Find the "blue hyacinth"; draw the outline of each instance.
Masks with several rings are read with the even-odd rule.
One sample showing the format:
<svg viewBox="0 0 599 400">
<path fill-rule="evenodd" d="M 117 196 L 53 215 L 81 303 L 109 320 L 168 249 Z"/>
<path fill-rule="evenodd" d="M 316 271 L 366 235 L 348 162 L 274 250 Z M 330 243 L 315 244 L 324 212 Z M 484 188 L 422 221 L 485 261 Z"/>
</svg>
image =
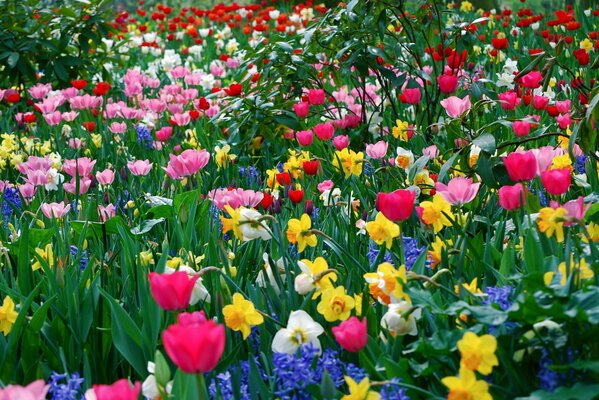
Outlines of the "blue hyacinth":
<svg viewBox="0 0 599 400">
<path fill-rule="evenodd" d="M 137 143 L 143 144 L 146 148 L 150 150 L 154 148 L 153 143 L 153 139 L 149 128 L 144 125 L 140 124 L 135 126 L 135 127 L 137 134 Z"/>
<path fill-rule="evenodd" d="M 494 286 L 487 287 L 485 290 L 487 297 L 483 302 L 483 304 L 488 305 L 497 304 L 503 312 L 510 308 L 512 302 L 510 298 L 513 288 L 509 285 L 507 285 L 502 287 Z"/>
<path fill-rule="evenodd" d="M 2 198 L 2 213 L 4 224 L 5 229 L 7 228 L 8 222 L 14 210 L 21 212 L 22 208 L 22 203 L 20 195 L 18 189 L 13 187 L 5 188 Z"/>
<path fill-rule="evenodd" d="M 368 252 L 366 253 L 370 265 L 373 266 L 380 252 L 376 244 L 372 243 L 370 243 Z M 393 261 L 391 253 L 387 252 L 385 254 L 383 258 L 383 262 L 387 262 L 392 263 Z"/>
<path fill-rule="evenodd" d="M 583 154 L 584 155 L 577 156 L 574 168 L 577 174 L 585 174 L 586 172 L 586 162 L 588 158 L 588 156 Z"/>
<path fill-rule="evenodd" d="M 60 374 L 53 371 L 48 382 L 50 386 L 48 392 L 50 400 L 76 400 L 83 399 L 82 386 L 85 380 L 76 372 L 69 375 L 68 373 Z"/>
<path fill-rule="evenodd" d="M 423 253 L 426 251 L 426 246 L 419 247 L 417 239 L 404 236 L 402 237 L 404 252 L 404 263 L 407 270 L 410 270 L 421 255 Z M 427 261 L 427 265 L 430 265 L 430 261 Z"/>
<path fill-rule="evenodd" d="M 380 395 L 382 400 L 410 400 L 410 397 L 406 394 L 406 390 L 400 387 L 399 384 L 401 380 L 395 376 L 386 384 L 381 387 Z"/>
<path fill-rule="evenodd" d="M 80 269 L 83 270 L 86 268 L 89 260 L 89 254 L 87 250 L 83 250 L 81 253 L 80 265 Z M 79 253 L 79 249 L 75 245 L 71 245 L 70 248 L 70 254 L 75 257 Z"/>
</svg>

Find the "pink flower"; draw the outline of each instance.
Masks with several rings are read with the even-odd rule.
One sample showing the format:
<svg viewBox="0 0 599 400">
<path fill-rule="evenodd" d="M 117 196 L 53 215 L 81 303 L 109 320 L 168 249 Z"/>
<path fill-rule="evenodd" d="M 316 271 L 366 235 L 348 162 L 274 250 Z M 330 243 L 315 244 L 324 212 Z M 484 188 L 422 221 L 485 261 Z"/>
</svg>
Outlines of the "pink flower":
<svg viewBox="0 0 599 400">
<path fill-rule="evenodd" d="M 55 218 L 61 218 L 69 212 L 71 205 L 63 202 L 59 203 L 43 203 L 41 206 L 42 213 L 48 218 L 52 219 Z"/>
<path fill-rule="evenodd" d="M 590 208 L 590 204 L 585 206 L 583 196 L 579 196 L 576 200 L 571 200 L 560 206 L 558 202 L 553 200 L 550 202 L 550 206 L 555 209 L 561 207 L 567 209 L 567 216 L 578 220 L 582 220 L 586 211 Z M 570 226 L 577 223 L 572 221 L 565 221 L 564 224 L 566 226 Z"/>
<path fill-rule="evenodd" d="M 459 118 L 467 111 L 471 108 L 470 96 L 466 96 L 463 100 L 456 96 L 452 96 L 445 99 L 440 102 L 440 103 L 450 117 L 455 118 Z"/>
<path fill-rule="evenodd" d="M 511 186 L 504 186 L 499 189 L 498 193 L 500 206 L 506 210 L 511 211 L 519 208 L 525 203 L 526 197 L 526 189 L 522 184 L 518 183 L 518 184 Z"/>
<path fill-rule="evenodd" d="M 30 183 L 26 183 L 19 186 L 18 185 L 18 189 L 21 195 L 27 204 L 29 204 L 35 195 L 37 191 L 37 190 L 36 186 L 35 186 Z"/>
<path fill-rule="evenodd" d="M 540 72 L 536 71 L 532 71 L 523 76 L 522 76 L 520 81 L 522 85 L 523 86 L 530 89 L 536 89 L 536 88 L 540 87 L 540 82 L 543 78 L 542 74 Z"/>
<path fill-rule="evenodd" d="M 382 140 L 374 144 L 367 144 L 366 147 L 366 154 L 370 157 L 374 159 L 380 159 L 385 157 L 388 149 L 388 144 L 386 141 Z"/>
<path fill-rule="evenodd" d="M 91 172 L 97 160 L 92 160 L 87 157 L 82 157 L 72 160 L 66 159 L 63 164 L 63 169 L 65 173 L 74 178 L 77 176 L 82 177 L 87 177 Z"/>
<path fill-rule="evenodd" d="M 89 177 L 81 177 L 79 180 L 79 194 L 83 194 L 87 193 L 91 185 L 92 181 Z M 77 178 L 73 178 L 70 182 L 63 184 L 63 189 L 67 192 L 71 194 L 76 194 L 77 182 Z"/>
<path fill-rule="evenodd" d="M 155 132 L 156 136 L 157 139 L 161 142 L 165 142 L 171 138 L 173 133 L 173 129 L 169 126 L 166 126 L 161 128 Z"/>
<path fill-rule="evenodd" d="M 424 156 L 428 156 L 430 159 L 434 159 L 439 156 L 439 151 L 436 145 L 433 144 L 433 145 L 423 148 L 422 153 Z"/>
<path fill-rule="evenodd" d="M 358 352 L 366 346 L 368 340 L 367 327 L 367 320 L 365 317 L 361 322 L 357 317 L 353 316 L 332 329 L 333 334 L 336 340 L 343 349 L 349 352 Z"/>
<path fill-rule="evenodd" d="M 516 151 L 503 158 L 506 169 L 511 180 L 515 182 L 531 180 L 537 175 L 538 168 L 536 158 L 532 151 Z"/>
<path fill-rule="evenodd" d="M 533 107 L 537 110 L 541 110 L 546 108 L 549 102 L 549 98 L 544 96 L 534 95 L 533 100 Z"/>
<path fill-rule="evenodd" d="M 509 91 L 502 93 L 498 94 L 498 97 L 501 107 L 506 110 L 513 110 L 516 106 L 520 104 L 521 101 L 518 95 L 515 91 Z"/>
<path fill-rule="evenodd" d="M 62 117 L 61 113 L 59 111 L 55 111 L 55 112 L 48 114 L 43 114 L 43 118 L 44 118 L 48 125 L 53 126 L 60 124 Z"/>
<path fill-rule="evenodd" d="M 193 149 L 187 149 L 177 156 L 170 154 L 170 160 L 168 163 L 166 168 L 163 168 L 169 177 L 173 179 L 183 179 L 184 177 L 193 175 L 206 166 L 210 158 L 210 154 L 205 150 L 200 151 Z"/>
<path fill-rule="evenodd" d="M 104 186 L 113 184 L 114 179 L 114 175 L 115 177 L 114 171 L 113 171 L 109 169 L 105 169 L 105 170 L 101 172 L 97 172 L 95 176 L 99 184 Z"/>
<path fill-rule="evenodd" d="M 98 205 L 98 214 L 101 222 L 105 222 L 116 215 L 116 207 L 112 204 L 110 204 L 106 206 Z"/>
<path fill-rule="evenodd" d="M 25 174 L 29 171 L 34 171 L 39 170 L 45 172 L 52 168 L 52 161 L 49 157 L 45 157 L 29 156 L 28 160 L 18 165 L 18 169 L 21 173 Z"/>
<path fill-rule="evenodd" d="M 110 385 L 93 385 L 93 393 L 95 396 L 95 400 L 137 400 L 141 391 L 141 385 L 138 381 L 132 386 L 128 380 L 123 378 Z M 87 392 L 86 394 L 86 400 L 87 398 Z"/>
<path fill-rule="evenodd" d="M 443 74 L 443 75 L 438 76 L 437 81 L 440 91 L 445 94 L 451 94 L 457 90 L 458 82 L 458 77 L 454 75 Z"/>
<path fill-rule="evenodd" d="M 436 191 L 447 201 L 453 205 L 462 205 L 471 202 L 475 197 L 478 192 L 481 183 L 472 183 L 472 178 L 456 177 L 449 181 L 448 186 L 438 181 L 435 185 Z"/>
<path fill-rule="evenodd" d="M 148 174 L 152 168 L 153 163 L 151 163 L 146 159 L 147 160 L 142 160 L 130 161 L 127 163 L 127 167 L 132 174 L 136 176 L 144 176 Z"/>
<path fill-rule="evenodd" d="M 567 129 L 568 127 L 572 125 L 572 120 L 569 114 L 567 112 L 566 114 L 557 116 L 556 121 L 561 129 Z"/>
<path fill-rule="evenodd" d="M 537 163 L 537 175 L 548 169 L 552 163 L 554 157 L 560 154 L 553 146 L 544 146 L 537 149 L 532 149 L 532 151 L 535 156 Z"/>
<path fill-rule="evenodd" d="M 330 180 L 325 180 L 317 185 L 317 187 L 320 193 L 324 193 L 325 191 L 330 190 L 334 187 L 334 182 Z"/>
<path fill-rule="evenodd" d="M 191 118 L 189 112 L 184 112 L 186 113 L 175 113 L 171 118 L 174 123 L 178 126 L 185 126 L 189 124 L 191 120 Z"/>
<path fill-rule="evenodd" d="M 310 89 L 308 92 L 308 100 L 311 105 L 319 105 L 324 103 L 325 99 L 325 91 L 322 89 Z"/>
<path fill-rule="evenodd" d="M 310 130 L 302 130 L 304 131 L 300 131 L 296 132 L 296 138 L 298 142 L 301 146 L 308 146 L 312 144 L 313 142 L 313 132 Z"/>
<path fill-rule="evenodd" d="M 180 271 L 176 271 L 171 273 L 165 273 L 159 274 L 151 271 L 148 276 L 152 295 L 155 300 L 160 307 L 165 310 L 179 310 L 184 309 L 189 306 L 190 301 L 196 281 L 200 278 L 199 274 L 195 274 L 191 279 L 187 272 Z"/>
<path fill-rule="evenodd" d="M 110 132 L 111 132 L 115 134 L 120 134 L 124 133 L 127 129 L 127 124 L 124 122 L 118 123 L 120 122 L 112 122 L 109 127 Z"/>
<path fill-rule="evenodd" d="M 526 121 L 514 121 L 512 124 L 512 128 L 514 132 L 514 134 L 518 137 L 522 137 L 527 136 L 530 132 L 531 126 L 530 122 Z"/>
<path fill-rule="evenodd" d="M 239 208 L 241 206 L 254 208 L 261 202 L 264 197 L 263 193 L 250 190 L 246 190 L 239 188 L 231 190 L 225 189 L 215 189 L 209 192 L 207 197 L 211 200 L 216 207 L 223 210 L 226 204 L 235 209 Z"/>
<path fill-rule="evenodd" d="M 561 101 L 557 101 L 556 100 L 555 105 L 557 109 L 560 114 L 566 114 L 570 112 L 571 102 L 571 100 L 567 99 L 569 100 Z"/>
<path fill-rule="evenodd" d="M 421 99 L 422 94 L 420 90 L 420 88 L 407 88 L 403 90 L 403 92 L 399 97 L 401 102 L 404 103 L 414 105 L 419 103 Z"/>
<path fill-rule="evenodd" d="M 52 89 L 52 85 L 50 84 L 46 84 L 38 83 L 38 84 L 28 89 L 28 91 L 32 98 L 37 99 L 41 99 L 45 97 Z"/>
<path fill-rule="evenodd" d="M 335 129 L 332 123 L 328 122 L 330 123 L 322 123 L 315 126 L 314 126 L 313 130 L 315 134 L 320 140 L 325 141 L 329 140 L 333 137 Z"/>
<path fill-rule="evenodd" d="M 62 116 L 62 120 L 67 122 L 71 122 L 75 120 L 78 117 L 79 113 L 75 111 L 71 111 L 69 112 L 63 112 L 61 116 Z"/>
<path fill-rule="evenodd" d="M 40 379 L 33 382 L 26 386 L 13 385 L 9 385 L 3 389 L 0 389 L 0 400 L 44 400 L 49 389 L 49 385 L 46 385 L 44 381 Z"/>
<path fill-rule="evenodd" d="M 345 135 L 340 135 L 335 137 L 332 141 L 335 148 L 340 151 L 347 147 L 349 144 L 349 136 Z"/>
<path fill-rule="evenodd" d="M 298 117 L 303 118 L 308 116 L 309 112 L 309 103 L 305 102 L 301 102 L 293 105 L 293 107 L 294 111 Z"/>
<path fill-rule="evenodd" d="M 401 221 L 409 219 L 413 209 L 416 196 L 416 192 L 404 189 L 399 189 L 389 193 L 379 192 L 376 201 L 376 208 L 388 219 L 394 222 Z"/>
<path fill-rule="evenodd" d="M 548 170 L 541 173 L 541 180 L 543 185 L 549 194 L 554 195 L 560 195 L 564 194 L 568 192 L 571 181 L 571 173 L 569 168 L 560 169 Z"/>
</svg>

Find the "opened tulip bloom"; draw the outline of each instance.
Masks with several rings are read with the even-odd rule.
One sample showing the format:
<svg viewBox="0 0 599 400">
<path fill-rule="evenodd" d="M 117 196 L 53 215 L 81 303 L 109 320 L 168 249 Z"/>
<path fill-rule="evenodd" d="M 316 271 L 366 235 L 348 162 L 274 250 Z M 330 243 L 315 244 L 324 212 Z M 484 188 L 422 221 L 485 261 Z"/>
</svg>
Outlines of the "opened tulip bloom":
<svg viewBox="0 0 599 400">
<path fill-rule="evenodd" d="M 186 272 L 178 272 L 160 274 L 153 272 L 148 274 L 152 295 L 161 308 L 165 310 L 179 310 L 184 309 L 189 306 L 191 297 L 196 280 L 200 278 L 198 274 L 190 278 Z"/>
<path fill-rule="evenodd" d="M 169 156 L 170 160 L 166 168 L 163 169 L 171 179 L 182 179 L 188 176 L 192 176 L 193 175 L 206 166 L 210 158 L 210 154 L 205 150 L 200 151 L 193 149 L 187 149 L 177 156 L 170 154 Z"/>
<path fill-rule="evenodd" d="M 132 174 L 136 176 L 144 176 L 148 174 L 151 170 L 153 164 L 151 163 L 146 159 L 147 160 L 142 160 L 130 161 L 127 163 L 127 167 Z"/>
<path fill-rule="evenodd" d="M 440 103 L 450 117 L 455 118 L 459 118 L 467 111 L 471 108 L 471 104 L 470 97 L 466 96 L 462 99 L 456 96 L 452 96 L 445 99 L 440 102 Z"/>
<path fill-rule="evenodd" d="M 217 324 L 212 320 L 207 320 L 203 312 L 194 312 L 193 314 L 187 313 L 183 313 L 178 316 L 178 323 L 169 326 L 163 333 L 162 336 L 166 352 L 175 365 L 185 372 L 191 374 L 202 373 L 206 373 L 215 368 L 223 353 L 225 346 L 225 328 L 222 324 Z"/>
<path fill-rule="evenodd" d="M 0 400 L 42 400 L 46 399 L 46 395 L 50 387 L 41 379 L 33 382 L 26 386 L 13 385 L 9 385 L 2 389 L 0 389 Z"/>
<path fill-rule="evenodd" d="M 435 185 L 436 191 L 448 202 L 453 205 L 462 205 L 470 202 L 475 198 L 481 184 L 479 183 L 473 183 L 471 178 L 457 177 L 449 181 L 448 186 L 438 181 Z"/>
<path fill-rule="evenodd" d="M 70 211 L 71 205 L 62 202 L 60 203 L 43 203 L 41 206 L 42 213 L 48 218 L 52 219 L 57 217 L 58 219 L 63 217 Z"/>
<path fill-rule="evenodd" d="M 110 385 L 94 385 L 90 393 L 86 393 L 85 398 L 87 400 L 137 400 L 141 391 L 141 384 L 137 381 L 132 387 L 128 379 L 121 379 Z"/>
</svg>

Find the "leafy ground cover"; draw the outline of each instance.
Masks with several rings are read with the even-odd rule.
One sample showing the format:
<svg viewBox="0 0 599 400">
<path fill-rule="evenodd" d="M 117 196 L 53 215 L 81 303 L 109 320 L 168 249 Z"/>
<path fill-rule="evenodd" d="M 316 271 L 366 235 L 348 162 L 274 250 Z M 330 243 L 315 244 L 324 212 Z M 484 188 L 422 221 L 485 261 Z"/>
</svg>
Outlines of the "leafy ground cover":
<svg viewBox="0 0 599 400">
<path fill-rule="evenodd" d="M 209 9 L 140 4 L 133 13 L 99 2 L 91 5 L 68 3 L 46 10 L 24 1 L 1 18 L 13 27 L 0 58 L 7 80 L 0 90 L 1 255 L 0 264 L 0 399 L 246 399 L 253 398 L 438 399 L 592 399 L 599 391 L 599 320 L 598 89 L 599 10 L 575 4 L 548 15 L 527 7 L 485 11 L 469 3 L 354 1 L 329 7 L 310 2 L 216 6 Z M 80 32 L 69 36 L 50 28 L 34 38 L 27 32 L 39 23 L 49 28 L 65 26 Z M 27 15 L 35 16 L 21 31 L 14 28 Z"/>
</svg>

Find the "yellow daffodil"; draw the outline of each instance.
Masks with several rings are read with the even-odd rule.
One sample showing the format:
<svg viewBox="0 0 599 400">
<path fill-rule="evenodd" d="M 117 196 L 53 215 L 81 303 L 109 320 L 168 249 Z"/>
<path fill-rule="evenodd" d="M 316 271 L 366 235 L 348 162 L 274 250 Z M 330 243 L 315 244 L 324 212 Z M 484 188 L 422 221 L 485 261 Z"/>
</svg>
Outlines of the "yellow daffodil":
<svg viewBox="0 0 599 400">
<path fill-rule="evenodd" d="M 54 260 L 53 249 L 52 244 L 48 244 L 43 248 L 35 248 L 35 252 L 37 256 L 34 263 L 32 265 L 32 270 L 35 271 L 42 268 L 42 261 L 46 262 L 51 269 L 54 265 Z"/>
<path fill-rule="evenodd" d="M 345 375 L 344 379 L 348 386 L 349 390 L 349 394 L 342 397 L 342 400 L 376 400 L 380 399 L 380 394 L 374 391 L 370 391 L 370 383 L 368 377 L 363 378 L 359 383 L 355 382 L 351 377 Z"/>
<path fill-rule="evenodd" d="M 379 265 L 376 272 L 364 274 L 364 277 L 369 286 L 370 293 L 373 298 L 386 305 L 390 304 L 392 300 L 396 301 L 401 299 L 410 300 L 408 295 L 404 293 L 403 286 L 407 281 L 406 268 L 404 264 L 397 269 L 391 264 L 386 262 Z"/>
<path fill-rule="evenodd" d="M 568 277 L 575 274 L 574 279 L 576 285 L 581 279 L 583 280 L 590 279 L 594 277 L 594 273 L 592 269 L 590 269 L 585 259 L 583 257 L 580 261 L 580 263 L 575 263 L 572 255 L 571 257 L 569 268 L 569 275 L 568 273 L 568 269 L 565 261 L 559 264 L 556 272 L 548 272 L 544 274 L 544 281 L 546 285 L 549 285 L 552 281 L 556 273 L 560 275 L 560 285 L 562 286 L 566 285 Z"/>
<path fill-rule="evenodd" d="M 431 248 L 428 252 L 428 259 L 431 260 L 430 268 L 435 268 L 441 262 L 442 258 L 442 254 L 446 247 L 442 239 L 438 236 L 436 236 L 435 241 L 431 244 Z M 452 245 L 453 243 L 451 240 L 447 241 L 448 245 Z"/>
<path fill-rule="evenodd" d="M 588 226 L 587 227 L 587 231 L 592 242 L 599 242 L 599 224 L 593 223 L 595 222 L 590 222 Z M 588 238 L 584 235 L 583 234 L 582 239 L 586 244 L 588 242 Z"/>
<path fill-rule="evenodd" d="M 333 289 L 329 289 L 323 292 L 320 302 L 317 307 L 317 311 L 329 322 L 333 322 L 339 320 L 344 321 L 348 319 L 352 310 L 355 306 L 355 302 L 353 297 L 346 294 L 345 288 L 342 286 Z"/>
<path fill-rule="evenodd" d="M 477 371 L 484 375 L 489 375 L 492 371 L 493 367 L 498 365 L 498 360 L 495 354 L 497 347 L 497 342 L 494 336 L 486 334 L 479 337 L 475 333 L 467 331 L 457 345 L 461 355 L 461 365 L 471 371 Z"/>
<path fill-rule="evenodd" d="M 392 129 L 392 134 L 395 139 L 399 138 L 399 139 L 404 141 L 408 141 L 408 135 L 407 133 L 409 129 L 409 125 L 408 122 L 404 122 L 398 119 L 396 120 L 396 124 Z"/>
<path fill-rule="evenodd" d="M 366 222 L 366 229 L 370 237 L 374 242 L 380 245 L 384 243 L 389 250 L 391 248 L 393 239 L 399 236 L 400 231 L 399 226 L 388 219 L 379 211 L 374 221 Z"/>
<path fill-rule="evenodd" d="M 315 234 L 311 232 L 311 220 L 308 214 L 303 214 L 299 220 L 294 218 L 289 220 L 286 234 L 289 242 L 293 244 L 297 243 L 299 252 L 303 252 L 306 246 L 315 247 L 317 244 L 317 238 Z"/>
<path fill-rule="evenodd" d="M 444 199 L 440 194 L 435 194 L 432 201 L 425 201 L 420 204 L 420 208 L 422 209 L 421 218 L 424 223 L 428 225 L 432 225 L 435 232 L 438 232 L 442 230 L 444 226 L 451 226 L 450 218 L 454 220 L 454 216 L 451 210 L 451 204 Z"/>
<path fill-rule="evenodd" d="M 448 400 L 492 400 L 492 396 L 488 392 L 489 387 L 487 382 L 480 380 L 476 380 L 475 373 L 466 368 L 461 368 L 460 371 L 459 377 L 446 377 L 442 379 L 442 383 L 449 389 Z"/>
<path fill-rule="evenodd" d="M 219 169 L 226 165 L 230 162 L 235 160 L 236 155 L 229 154 L 230 150 L 231 150 L 230 145 L 227 144 L 222 147 L 216 145 L 214 149 L 215 153 L 215 161 Z"/>
<path fill-rule="evenodd" d="M 547 237 L 551 237 L 555 234 L 556 238 L 559 243 L 563 242 L 564 238 L 564 231 L 563 227 L 564 223 L 564 218 L 568 213 L 566 209 L 560 207 L 556 209 L 549 207 L 544 207 L 539 212 L 539 216 L 537 220 L 537 223 L 539 230 L 547 235 Z"/>
<path fill-rule="evenodd" d="M 221 216 L 222 229 L 223 233 L 228 233 L 226 232 L 232 231 L 239 240 L 243 240 L 243 235 L 240 226 L 240 209 L 234 209 L 228 204 L 224 206 L 224 207 L 228 214 L 229 214 L 230 218 L 226 218 L 223 216 Z"/>
<path fill-rule="evenodd" d="M 336 151 L 332 161 L 333 166 L 344 173 L 346 178 L 352 175 L 361 176 L 364 156 L 362 152 L 357 153 L 345 147 L 342 151 Z"/>
<path fill-rule="evenodd" d="M 460 6 L 460 10 L 464 12 L 468 12 L 472 11 L 473 7 L 473 4 L 470 2 L 465 0 L 463 1 L 462 1 Z"/>
<path fill-rule="evenodd" d="M 6 336 L 10 333 L 11 329 L 17 318 L 19 314 L 15 310 L 15 305 L 12 299 L 8 296 L 6 296 L 0 308 L 0 331 L 2 331 L 3 335 Z"/>
<path fill-rule="evenodd" d="M 226 326 L 235 331 L 241 331 L 244 341 L 248 337 L 251 331 L 251 326 L 261 325 L 264 321 L 263 316 L 256 310 L 252 302 L 247 300 L 240 293 L 235 293 L 233 296 L 233 304 L 226 305 L 223 309 L 223 313 Z"/>
<path fill-rule="evenodd" d="M 468 284 L 469 283 L 464 283 L 463 282 L 462 287 L 468 291 L 473 294 L 481 294 L 482 292 L 477 286 L 477 278 L 475 278 Z M 459 287 L 455 284 L 454 289 L 456 293 L 459 293 Z"/>
<path fill-rule="evenodd" d="M 153 256 L 151 252 L 142 251 L 139 254 L 140 261 L 143 266 L 147 266 L 151 264 L 154 264 L 154 260 Z"/>
<path fill-rule="evenodd" d="M 551 165 L 549 169 L 551 170 L 558 169 L 569 169 L 571 173 L 573 170 L 572 161 L 569 155 L 570 154 L 566 154 L 555 156 L 552 161 Z"/>
<path fill-rule="evenodd" d="M 323 291 L 333 288 L 333 282 L 337 282 L 337 274 L 334 272 L 328 271 L 328 273 L 324 274 L 329 268 L 327 261 L 321 257 L 317 257 L 313 262 L 307 259 L 303 259 L 297 263 L 302 272 L 295 279 L 295 289 L 299 294 L 304 295 L 315 289 L 316 289 L 311 299 L 315 299 L 319 297 Z"/>
</svg>

